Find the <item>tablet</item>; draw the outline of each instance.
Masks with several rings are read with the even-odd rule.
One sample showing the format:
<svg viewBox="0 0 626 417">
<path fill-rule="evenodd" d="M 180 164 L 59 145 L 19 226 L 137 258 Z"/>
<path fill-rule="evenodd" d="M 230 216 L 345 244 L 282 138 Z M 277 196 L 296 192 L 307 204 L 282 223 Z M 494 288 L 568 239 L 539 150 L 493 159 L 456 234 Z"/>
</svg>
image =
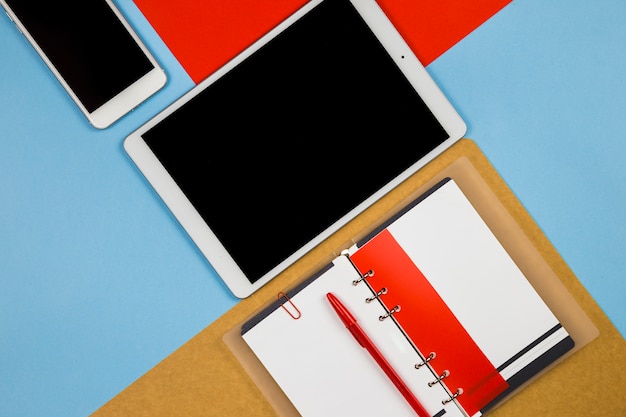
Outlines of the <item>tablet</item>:
<svg viewBox="0 0 626 417">
<path fill-rule="evenodd" d="M 312 0 L 124 140 L 124 149 L 235 296 L 246 298 L 463 136 L 465 124 L 374 0 Z"/>
</svg>

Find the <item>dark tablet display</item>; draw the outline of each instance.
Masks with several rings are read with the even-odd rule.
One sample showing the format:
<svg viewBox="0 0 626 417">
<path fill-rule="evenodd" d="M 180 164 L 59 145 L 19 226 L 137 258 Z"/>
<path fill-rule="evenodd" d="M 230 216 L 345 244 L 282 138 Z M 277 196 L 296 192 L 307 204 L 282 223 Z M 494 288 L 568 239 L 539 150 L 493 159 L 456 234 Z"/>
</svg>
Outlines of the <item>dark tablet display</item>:
<svg viewBox="0 0 626 417">
<path fill-rule="evenodd" d="M 398 67 L 351 3 L 346 0 L 328 0 L 321 3 L 231 70 L 206 86 L 183 105 L 140 135 L 250 281 L 254 282 L 343 218 L 386 185 L 421 161 L 451 137 Z"/>
</svg>

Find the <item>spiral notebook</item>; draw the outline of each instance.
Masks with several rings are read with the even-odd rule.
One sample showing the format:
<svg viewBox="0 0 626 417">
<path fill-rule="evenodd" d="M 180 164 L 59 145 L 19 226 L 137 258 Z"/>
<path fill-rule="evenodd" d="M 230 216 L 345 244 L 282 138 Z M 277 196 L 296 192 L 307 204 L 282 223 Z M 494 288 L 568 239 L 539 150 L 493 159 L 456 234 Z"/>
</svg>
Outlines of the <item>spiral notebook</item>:
<svg viewBox="0 0 626 417">
<path fill-rule="evenodd" d="M 327 301 L 326 294 L 332 292 L 348 307 L 364 330 L 431 416 L 481 416 L 501 399 L 575 347 L 573 339 L 531 285 L 453 179 L 446 178 L 319 271 L 246 322 L 241 329 L 243 339 L 302 416 L 381 416 L 414 416 L 415 412 L 368 353 L 352 337 Z"/>
</svg>

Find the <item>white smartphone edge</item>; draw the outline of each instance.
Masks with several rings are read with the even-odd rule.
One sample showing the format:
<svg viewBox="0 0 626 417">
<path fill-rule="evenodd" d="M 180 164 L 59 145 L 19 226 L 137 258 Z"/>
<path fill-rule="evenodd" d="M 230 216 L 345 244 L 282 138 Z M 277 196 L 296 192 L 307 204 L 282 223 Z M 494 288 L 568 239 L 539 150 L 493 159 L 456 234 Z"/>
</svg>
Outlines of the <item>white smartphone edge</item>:
<svg viewBox="0 0 626 417">
<path fill-rule="evenodd" d="M 116 5 L 110 0 L 105 0 L 120 21 L 144 54 L 153 65 L 153 69 L 94 111 L 89 112 L 63 77 L 38 44 L 4 0 L 0 0 L 0 4 L 9 18 L 34 49 L 93 127 L 97 129 L 105 129 L 113 124 L 129 113 L 165 86 L 167 82 L 167 76 L 164 70 Z"/>
</svg>

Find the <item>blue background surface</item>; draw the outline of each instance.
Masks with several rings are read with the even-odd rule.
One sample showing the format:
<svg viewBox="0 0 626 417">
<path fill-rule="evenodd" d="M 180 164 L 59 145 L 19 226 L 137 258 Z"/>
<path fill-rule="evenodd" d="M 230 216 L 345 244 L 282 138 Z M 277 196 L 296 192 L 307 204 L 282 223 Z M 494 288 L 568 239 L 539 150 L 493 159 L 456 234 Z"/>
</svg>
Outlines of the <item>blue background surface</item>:
<svg viewBox="0 0 626 417">
<path fill-rule="evenodd" d="M 167 87 L 113 127 L 103 131 L 93 129 L 6 16 L 0 16 L 0 416 L 88 416 L 238 302 L 236 301 L 122 150 L 122 141 L 126 136 L 194 85 L 131 1 L 119 0 L 118 5 L 166 69 L 169 79 Z M 467 137 L 474 139 L 623 336 L 626 332 L 626 312 L 623 306 L 626 292 L 626 189 L 624 132 L 626 103 L 626 4 L 623 0 L 564 1 L 515 0 L 427 68 L 468 123 Z"/>
</svg>

